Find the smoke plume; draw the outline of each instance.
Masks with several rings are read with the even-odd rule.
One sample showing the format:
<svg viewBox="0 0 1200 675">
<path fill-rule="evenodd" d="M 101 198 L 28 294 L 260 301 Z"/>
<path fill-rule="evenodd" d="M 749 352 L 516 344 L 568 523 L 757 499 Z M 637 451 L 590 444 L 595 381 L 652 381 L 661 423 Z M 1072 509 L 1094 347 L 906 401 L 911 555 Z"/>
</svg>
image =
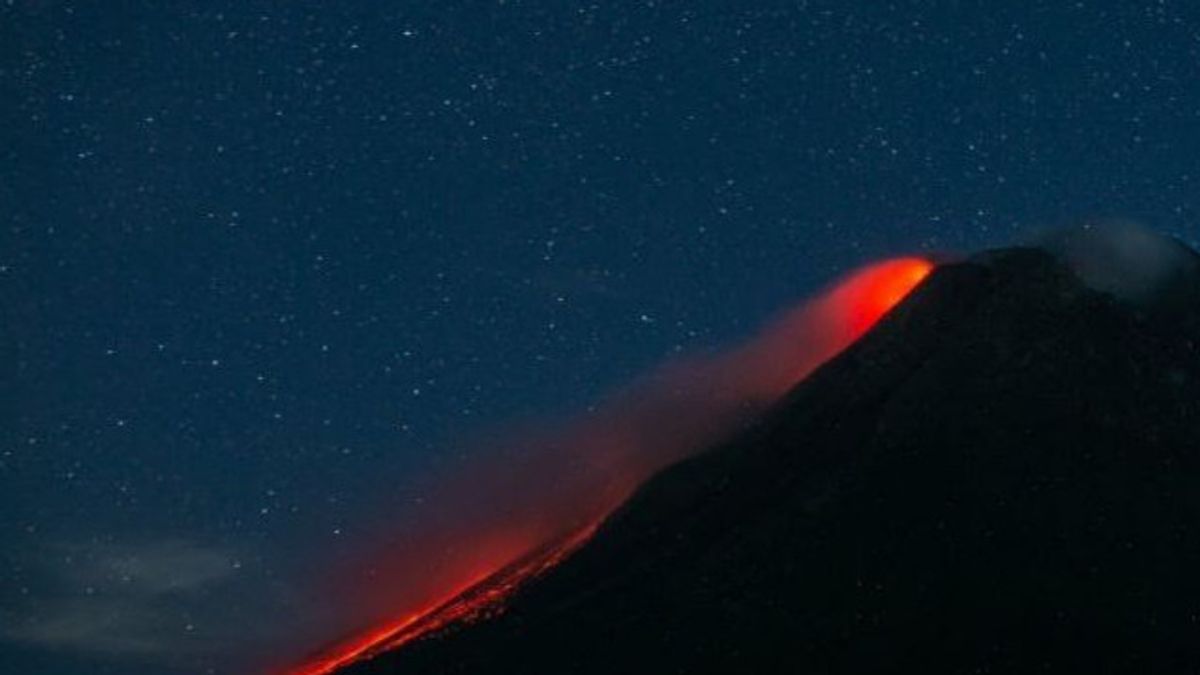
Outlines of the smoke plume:
<svg viewBox="0 0 1200 675">
<path fill-rule="evenodd" d="M 1044 246 L 1060 257 L 1084 283 L 1096 290 L 1111 294 L 1123 300 L 1141 304 L 1152 303 L 1171 293 L 1172 286 L 1194 276 L 1200 268 L 1200 261 L 1194 252 L 1178 241 L 1131 221 L 1112 220 L 1085 224 L 1060 231 L 1045 237 Z"/>
<path fill-rule="evenodd" d="M 574 419 L 533 432 L 519 434 L 437 487 L 435 499 L 370 557 L 372 564 L 342 590 L 372 627 L 294 673 L 320 673 L 365 653 L 374 639 L 379 641 L 529 551 L 601 521 L 654 472 L 730 436 L 809 373 L 857 339 L 929 273 L 933 264 L 919 258 L 901 258 L 863 267 L 816 297 L 777 318 L 744 345 L 713 356 L 686 358 L 668 362 Z"/>
</svg>

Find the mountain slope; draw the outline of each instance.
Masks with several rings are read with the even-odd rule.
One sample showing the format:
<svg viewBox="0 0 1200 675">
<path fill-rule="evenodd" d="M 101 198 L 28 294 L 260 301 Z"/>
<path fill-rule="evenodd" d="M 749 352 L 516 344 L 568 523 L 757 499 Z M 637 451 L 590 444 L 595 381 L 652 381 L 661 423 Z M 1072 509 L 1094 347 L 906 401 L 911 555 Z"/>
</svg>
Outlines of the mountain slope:
<svg viewBox="0 0 1200 675">
<path fill-rule="evenodd" d="M 579 552 L 519 593 L 502 616 L 442 634 L 344 670 L 348 673 L 654 673 L 938 671 L 947 672 L 1177 670 L 1200 659 L 1200 464 L 1200 283 L 1194 273 L 1176 277 L 1158 300 L 1136 306 L 1090 289 L 1054 256 L 1036 249 L 1009 249 L 943 267 L 862 340 L 808 378 L 750 433 L 652 478 Z"/>
</svg>

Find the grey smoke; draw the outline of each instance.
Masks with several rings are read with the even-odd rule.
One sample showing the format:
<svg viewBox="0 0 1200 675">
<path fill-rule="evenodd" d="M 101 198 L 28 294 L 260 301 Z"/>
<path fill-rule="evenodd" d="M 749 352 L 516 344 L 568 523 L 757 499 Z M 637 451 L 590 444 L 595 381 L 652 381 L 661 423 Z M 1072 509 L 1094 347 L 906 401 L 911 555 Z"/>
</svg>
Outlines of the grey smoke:
<svg viewBox="0 0 1200 675">
<path fill-rule="evenodd" d="M 1123 300 L 1139 303 L 1151 302 L 1165 293 L 1174 285 L 1200 274 L 1200 257 L 1179 241 L 1136 223 L 1127 221 L 1106 221 L 1080 225 L 1043 238 L 1040 244 L 1063 259 L 1085 284 L 1096 290 L 1111 294 Z"/>
</svg>

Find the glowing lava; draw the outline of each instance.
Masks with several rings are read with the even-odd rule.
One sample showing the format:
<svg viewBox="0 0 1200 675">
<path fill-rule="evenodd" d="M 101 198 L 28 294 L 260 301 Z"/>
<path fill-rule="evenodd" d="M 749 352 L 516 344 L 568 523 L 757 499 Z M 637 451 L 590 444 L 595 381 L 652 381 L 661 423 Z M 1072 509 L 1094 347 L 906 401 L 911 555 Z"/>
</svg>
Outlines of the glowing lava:
<svg viewBox="0 0 1200 675">
<path fill-rule="evenodd" d="M 471 623 L 497 614 L 503 610 L 503 603 L 520 585 L 539 576 L 574 552 L 590 538 L 598 526 L 599 522 L 547 542 L 497 570 L 474 578 L 461 586 L 448 592 L 442 601 L 412 613 L 334 646 L 308 663 L 290 671 L 288 675 L 326 675 L 351 664 L 400 647 L 419 638 L 433 635 L 451 626 Z"/>
<path fill-rule="evenodd" d="M 919 258 L 899 258 L 862 267 L 820 295 L 778 319 L 745 345 L 717 356 L 670 362 L 601 405 L 594 412 L 541 439 L 528 438 L 520 445 L 532 447 L 518 470 L 503 465 L 489 466 L 443 491 L 466 505 L 483 493 L 491 499 L 482 502 L 503 507 L 471 511 L 466 525 L 438 523 L 435 535 L 409 536 L 410 549 L 426 554 L 420 566 L 387 565 L 399 578 L 420 579 L 422 594 L 394 619 L 334 646 L 305 664 L 287 671 L 288 675 L 323 675 L 457 625 L 496 615 L 517 588 L 561 562 L 586 543 L 606 517 L 650 475 L 736 431 L 749 413 L 770 405 L 810 373 L 863 335 L 933 270 L 932 262 Z M 472 542 L 464 548 L 451 543 Z"/>
<path fill-rule="evenodd" d="M 879 319 L 897 304 L 932 271 L 933 265 L 928 261 L 918 258 L 901 258 L 883 262 L 866 268 L 853 275 L 834 290 L 831 296 L 834 302 L 843 302 L 849 309 L 851 340 L 855 340 L 870 329 Z"/>
</svg>

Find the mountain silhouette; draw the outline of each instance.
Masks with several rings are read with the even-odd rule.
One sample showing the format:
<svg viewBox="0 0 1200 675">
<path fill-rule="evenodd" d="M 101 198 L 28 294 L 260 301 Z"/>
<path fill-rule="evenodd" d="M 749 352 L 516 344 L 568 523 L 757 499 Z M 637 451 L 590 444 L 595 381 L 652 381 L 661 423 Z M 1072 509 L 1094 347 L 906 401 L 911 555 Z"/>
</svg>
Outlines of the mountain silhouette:
<svg viewBox="0 0 1200 675">
<path fill-rule="evenodd" d="M 963 672 L 1190 672 L 1200 660 L 1200 257 L 1174 241 L 1156 240 L 1151 249 L 1170 252 L 1168 265 L 1117 242 L 1122 265 L 1161 267 L 1137 276 L 1137 293 L 1122 294 L 1117 269 L 1107 278 L 1102 260 L 1080 265 L 1080 241 L 1067 237 L 1038 247 L 996 250 L 942 266 L 859 341 L 804 380 L 745 434 L 655 475 L 580 548 L 513 594 L 503 612 L 454 626 L 339 671 L 348 675 L 483 673 L 503 674 Z"/>
</svg>

